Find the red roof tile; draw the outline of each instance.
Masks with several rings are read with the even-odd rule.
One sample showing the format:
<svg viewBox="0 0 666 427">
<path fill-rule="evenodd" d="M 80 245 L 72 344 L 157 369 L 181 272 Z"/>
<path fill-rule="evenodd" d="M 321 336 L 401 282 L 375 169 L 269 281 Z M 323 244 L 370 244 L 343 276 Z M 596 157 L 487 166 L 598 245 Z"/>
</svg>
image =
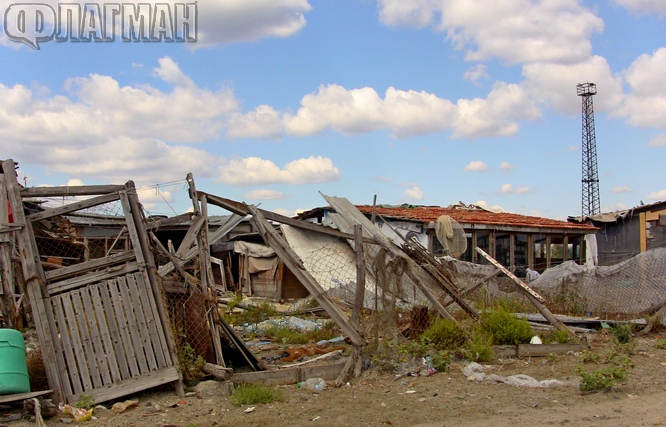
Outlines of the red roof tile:
<svg viewBox="0 0 666 427">
<path fill-rule="evenodd" d="M 381 207 L 377 206 L 375 211 L 384 218 L 403 219 L 426 223 L 436 221 L 439 216 L 447 215 L 463 225 L 468 224 L 491 225 L 525 227 L 566 229 L 573 230 L 594 232 L 598 228 L 585 224 L 580 224 L 563 221 L 503 212 L 499 213 L 482 210 L 461 209 L 423 206 L 411 207 Z M 356 206 L 363 214 L 370 214 L 373 206 L 365 205 Z"/>
</svg>

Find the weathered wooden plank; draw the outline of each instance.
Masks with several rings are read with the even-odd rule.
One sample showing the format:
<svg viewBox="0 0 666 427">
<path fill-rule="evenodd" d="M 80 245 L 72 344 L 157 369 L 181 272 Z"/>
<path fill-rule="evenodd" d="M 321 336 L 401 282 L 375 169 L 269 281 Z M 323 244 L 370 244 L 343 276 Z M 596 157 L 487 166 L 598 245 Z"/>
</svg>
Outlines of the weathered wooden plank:
<svg viewBox="0 0 666 427">
<path fill-rule="evenodd" d="M 235 384 L 239 384 L 243 383 L 248 384 L 255 383 L 278 384 L 293 384 L 312 377 L 320 377 L 326 380 L 332 380 L 338 377 L 346 362 L 346 357 L 340 360 L 332 363 L 313 366 L 301 366 L 276 370 L 269 370 L 257 372 L 233 373 L 228 380 Z"/>
<path fill-rule="evenodd" d="M 202 367 L 202 371 L 208 375 L 212 376 L 219 380 L 224 380 L 224 381 L 228 380 L 233 372 L 233 370 L 216 364 L 207 363 Z"/>
<path fill-rule="evenodd" d="M 304 267 L 299 257 L 288 244 L 283 237 L 279 236 L 272 226 L 267 225 L 266 219 L 253 205 L 248 205 L 248 209 L 253 216 L 252 220 L 255 225 L 266 242 L 267 245 L 271 247 L 285 264 L 313 296 L 317 301 L 340 327 L 350 338 L 354 344 L 361 345 L 365 345 L 366 342 L 360 334 L 357 329 L 353 327 L 344 312 L 327 297 L 324 290 Z"/>
<path fill-rule="evenodd" d="M 141 305 L 141 310 L 143 314 L 152 343 L 154 355 L 159 369 L 171 365 L 166 347 L 166 343 L 163 331 L 160 326 L 158 317 L 154 306 L 151 302 L 152 298 L 147 284 L 142 281 L 140 275 L 135 275 L 137 290 Z"/>
<path fill-rule="evenodd" d="M 67 399 L 71 403 L 75 403 L 81 400 L 84 396 L 88 396 L 93 399 L 97 403 L 101 403 L 122 397 L 134 394 L 141 391 L 180 380 L 180 374 L 176 366 L 172 366 L 156 371 L 144 373 L 139 377 L 126 380 L 98 389 L 92 390 L 83 394 L 74 394 Z"/>
<path fill-rule="evenodd" d="M 329 227 L 291 218 L 272 212 L 257 208 L 267 220 L 276 222 L 293 226 L 301 229 L 318 232 L 339 238 L 343 238 L 349 240 L 354 240 L 353 234 L 348 233 Z M 206 195 L 208 203 L 221 207 L 233 213 L 245 216 L 249 214 L 247 205 L 207 193 L 199 191 L 197 196 L 200 198 L 204 195 Z M 372 239 L 364 237 L 364 243 L 374 243 Z"/>
<path fill-rule="evenodd" d="M 502 265 L 479 247 L 475 247 L 476 251 L 509 277 L 516 286 L 519 291 L 523 293 L 538 310 L 556 329 L 565 331 L 574 339 L 578 340 L 578 338 L 574 332 L 568 328 L 565 324 L 555 317 L 551 311 L 545 306 L 543 297 L 542 297 L 525 284 Z"/>
<path fill-rule="evenodd" d="M 56 270 L 45 272 L 45 276 L 48 282 L 50 283 L 65 279 L 72 276 L 79 275 L 97 270 L 111 267 L 135 259 L 134 252 L 131 250 L 107 256 L 109 257 L 96 259 L 69 266 L 62 267 Z"/>
<path fill-rule="evenodd" d="M 107 324 L 115 355 L 115 358 L 119 368 L 120 380 L 127 379 L 131 377 L 127 360 L 126 352 L 122 344 L 122 338 L 120 329 L 118 324 L 119 320 L 114 307 L 114 298 L 111 297 L 110 288 L 117 288 L 115 281 L 111 280 L 103 281 L 103 285 L 99 287 L 102 302 L 106 316 Z"/>
<path fill-rule="evenodd" d="M 109 321 L 108 317 L 112 316 L 112 312 L 105 313 L 102 299 L 104 298 L 100 288 L 106 288 L 106 282 L 99 283 L 90 287 L 91 297 L 101 337 L 105 351 L 105 355 L 108 364 L 110 379 L 105 379 L 105 381 L 109 381 L 109 383 L 121 381 L 122 377 L 120 373 L 115 349 L 109 331 Z"/>
<path fill-rule="evenodd" d="M 68 279 L 58 282 L 48 284 L 48 292 L 50 296 L 60 293 L 77 289 L 85 286 L 89 284 L 107 280 L 117 276 L 123 276 L 134 272 L 139 269 L 139 265 L 135 262 L 128 262 L 127 264 L 118 266 L 89 274 Z"/>
<path fill-rule="evenodd" d="M 137 361 L 141 374 L 143 374 L 150 371 L 144 350 L 142 339 L 132 305 L 132 301 L 136 296 L 131 295 L 128 288 L 127 277 L 123 276 L 118 278 L 119 290 L 121 294 L 123 303 L 123 308 L 127 322 L 129 336 L 133 344 L 134 356 Z"/>
<path fill-rule="evenodd" d="M 48 187 L 31 187 L 21 189 L 20 193 L 23 198 L 42 197 L 55 197 L 78 196 L 87 196 L 102 195 L 120 191 L 125 189 L 124 185 L 89 185 L 87 186 L 70 186 Z"/>
<path fill-rule="evenodd" d="M 94 301 L 91 295 L 92 289 L 94 285 L 81 290 L 80 293 L 87 323 L 87 327 L 90 339 L 92 355 L 94 357 L 97 370 L 102 381 L 102 385 L 108 385 L 112 383 L 109 368 L 109 364 L 107 356 L 107 351 L 104 346 L 102 338 L 101 325 L 106 323 L 102 317 L 101 322 L 97 319 Z"/>
<path fill-rule="evenodd" d="M 152 290 L 149 285 L 144 283 L 144 289 L 149 296 L 146 297 L 152 314 L 152 319 L 154 319 L 157 332 L 156 338 L 159 340 L 159 348 L 162 353 L 162 357 L 158 357 L 158 361 L 163 359 L 166 366 L 172 366 L 174 363 L 172 359 L 171 349 L 170 348 L 167 339 L 169 339 L 167 333 L 165 332 L 161 323 L 159 311 L 154 298 L 152 294 L 151 295 Z"/>
<path fill-rule="evenodd" d="M 125 315 L 124 304 L 125 306 L 123 295 L 120 290 L 120 288 L 126 285 L 120 282 L 121 277 L 109 281 L 109 292 L 112 302 L 113 309 L 117 320 L 124 350 L 124 354 L 126 355 L 128 366 L 130 370 L 131 377 L 137 377 L 141 374 L 135 355 L 136 351 L 133 342 L 129 322 Z"/>
<path fill-rule="evenodd" d="M 179 225 L 183 223 L 192 219 L 192 213 L 188 212 L 173 217 L 156 219 L 149 217 L 146 226 L 146 230 L 154 230 L 175 225 Z"/>
<path fill-rule="evenodd" d="M 27 218 L 33 222 L 58 216 L 63 215 L 80 210 L 89 208 L 111 202 L 118 200 L 119 197 L 117 192 L 72 203 L 55 208 L 49 208 L 44 211 L 35 213 L 28 216 Z"/>
<path fill-rule="evenodd" d="M 166 342 L 171 358 L 171 362 L 174 366 L 178 366 L 178 357 L 175 339 L 162 298 L 161 289 L 161 280 L 157 272 L 154 256 L 152 255 L 149 237 L 145 228 L 145 223 L 139 203 L 134 183 L 130 180 L 126 185 L 132 216 L 131 224 L 128 221 L 128 229 L 134 227 L 141 242 L 140 251 L 137 247 L 137 258 L 140 262 L 140 253 L 145 261 L 147 269 L 142 271 L 145 283 L 150 285 L 150 289 L 153 295 L 152 301 L 156 310 L 160 324 L 166 338 Z M 173 385 L 178 396 L 185 396 L 184 385 L 179 371 L 177 368 L 178 378 Z"/>
<path fill-rule="evenodd" d="M 60 374 L 64 369 L 64 361 L 61 356 L 54 322 L 47 311 L 44 299 L 47 295 L 43 270 L 39 266 L 39 256 L 33 237 L 33 230 L 30 222 L 26 220 L 22 207 L 21 191 L 14 173 L 4 173 L 3 178 L 4 187 L 7 192 L 10 205 L 14 207 L 13 217 L 16 225 L 25 225 L 21 230 L 16 232 L 18 249 L 21 257 L 22 274 L 26 281 L 25 285 L 30 302 L 44 362 L 46 374 L 50 387 L 54 390 L 55 398 L 60 399 L 64 398 Z M 9 159 L 2 162 L 2 171 L 13 171 L 15 166 L 13 160 Z"/>
<path fill-rule="evenodd" d="M 150 336 L 149 325 L 144 312 L 141 295 L 137 286 L 137 280 L 142 280 L 142 276 L 138 274 L 135 275 L 131 274 L 126 277 L 128 288 L 128 292 L 132 297 L 131 301 L 129 301 L 128 310 L 131 305 L 137 324 L 138 330 L 140 334 L 144 354 L 145 354 L 148 367 L 148 370 L 153 371 L 158 369 L 157 362 L 155 356 L 155 350 Z"/>
<path fill-rule="evenodd" d="M 65 355 L 66 365 L 66 371 L 62 377 L 68 377 L 69 381 L 63 381 L 62 384 L 65 395 L 70 395 L 74 393 L 83 393 L 83 387 L 77 366 L 76 358 L 73 350 L 74 346 L 70 338 L 70 334 L 64 312 L 64 295 L 49 298 L 53 308 L 57 321 L 58 332 L 62 341 L 62 347 Z"/>
<path fill-rule="evenodd" d="M 192 224 L 189 228 L 181 243 L 176 252 L 175 256 L 178 258 L 182 258 L 185 253 L 191 248 L 194 243 L 201 228 L 205 222 L 203 216 L 199 216 L 194 220 Z"/>
<path fill-rule="evenodd" d="M 78 366 L 78 370 L 83 388 L 83 393 L 93 388 L 90 372 L 88 368 L 87 361 L 84 352 L 83 341 L 79 331 L 78 320 L 73 307 L 73 302 L 71 298 L 72 294 L 65 294 L 60 296 L 60 303 L 64 309 L 66 318 L 65 321 L 67 325 L 70 337 L 71 345 L 74 350 L 76 361 L 76 366 Z"/>
<path fill-rule="evenodd" d="M 94 345 L 88 326 L 86 308 L 83 301 L 83 293 L 86 293 L 86 289 L 80 289 L 71 292 L 72 303 L 76 317 L 79 334 L 83 347 L 84 354 L 88 365 L 89 374 L 94 388 L 102 387 L 103 385 L 101 378 L 100 368 L 97 363 Z"/>
<path fill-rule="evenodd" d="M 14 402 L 18 402 L 24 400 L 45 396 L 49 394 L 53 393 L 53 390 L 42 390 L 44 391 L 39 391 L 24 393 L 16 393 L 16 394 L 0 396 L 0 404 L 5 404 Z"/>
</svg>

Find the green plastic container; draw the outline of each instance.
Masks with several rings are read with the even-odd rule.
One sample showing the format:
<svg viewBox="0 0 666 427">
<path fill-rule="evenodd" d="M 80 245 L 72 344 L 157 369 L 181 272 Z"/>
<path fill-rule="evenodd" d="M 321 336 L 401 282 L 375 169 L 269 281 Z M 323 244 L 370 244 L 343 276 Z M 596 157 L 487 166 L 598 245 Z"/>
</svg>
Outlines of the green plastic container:
<svg viewBox="0 0 666 427">
<path fill-rule="evenodd" d="M 25 345 L 23 334 L 19 331 L 11 329 L 0 329 L 0 395 L 14 394 L 19 393 L 26 393 L 30 392 L 30 385 L 27 367 Z"/>
</svg>

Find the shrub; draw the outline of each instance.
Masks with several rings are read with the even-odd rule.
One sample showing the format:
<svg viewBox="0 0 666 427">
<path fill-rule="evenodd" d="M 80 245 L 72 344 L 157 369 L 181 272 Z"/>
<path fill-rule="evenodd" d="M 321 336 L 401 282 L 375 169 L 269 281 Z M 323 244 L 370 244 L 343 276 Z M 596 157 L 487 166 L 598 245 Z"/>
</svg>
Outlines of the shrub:
<svg viewBox="0 0 666 427">
<path fill-rule="evenodd" d="M 428 345 L 432 345 L 433 348 L 442 350 L 445 349 L 458 348 L 465 342 L 466 336 L 465 332 L 457 322 L 448 319 L 436 318 L 426 330 L 421 335 L 419 339 L 421 343 Z"/>
<path fill-rule="evenodd" d="M 616 324 L 611 330 L 616 343 L 621 344 L 629 344 L 632 340 L 632 328 L 631 324 L 627 323 L 623 323 L 619 324 Z"/>
<path fill-rule="evenodd" d="M 532 328 L 526 320 L 513 317 L 510 312 L 504 309 L 498 309 L 483 314 L 481 318 L 481 328 L 491 336 L 493 344 L 498 345 L 512 345 L 524 343 L 529 343 L 534 334 Z"/>
<path fill-rule="evenodd" d="M 655 343 L 655 345 L 654 345 L 656 349 L 666 349 L 666 339 L 658 339 Z"/>
<path fill-rule="evenodd" d="M 462 350 L 462 355 L 466 358 L 472 361 L 481 363 L 486 362 L 492 359 L 494 355 L 492 337 L 482 331 L 482 330 L 478 329 L 473 332 L 471 338 L 465 344 Z"/>
<path fill-rule="evenodd" d="M 580 366 L 578 369 L 578 373 L 582 378 L 580 385 L 580 391 L 591 391 L 610 390 L 616 382 L 625 380 L 627 376 L 627 367 L 623 366 L 615 366 L 611 365 L 596 371 L 586 372 Z"/>
<path fill-rule="evenodd" d="M 262 403 L 269 403 L 279 401 L 281 401 L 283 397 L 283 391 L 272 386 L 256 384 L 240 384 L 235 389 L 233 394 L 230 399 L 231 403 L 236 406 L 248 405 Z"/>
</svg>

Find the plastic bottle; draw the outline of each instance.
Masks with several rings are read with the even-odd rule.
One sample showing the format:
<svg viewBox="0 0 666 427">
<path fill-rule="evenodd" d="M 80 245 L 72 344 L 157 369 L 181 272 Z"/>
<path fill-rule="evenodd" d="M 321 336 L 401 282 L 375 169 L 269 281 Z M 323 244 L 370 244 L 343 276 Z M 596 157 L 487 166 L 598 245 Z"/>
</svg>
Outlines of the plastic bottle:
<svg viewBox="0 0 666 427">
<path fill-rule="evenodd" d="M 320 391 L 326 389 L 326 384 L 323 378 L 317 377 L 313 378 L 310 378 L 302 382 L 298 382 L 298 387 L 313 391 Z"/>
</svg>

